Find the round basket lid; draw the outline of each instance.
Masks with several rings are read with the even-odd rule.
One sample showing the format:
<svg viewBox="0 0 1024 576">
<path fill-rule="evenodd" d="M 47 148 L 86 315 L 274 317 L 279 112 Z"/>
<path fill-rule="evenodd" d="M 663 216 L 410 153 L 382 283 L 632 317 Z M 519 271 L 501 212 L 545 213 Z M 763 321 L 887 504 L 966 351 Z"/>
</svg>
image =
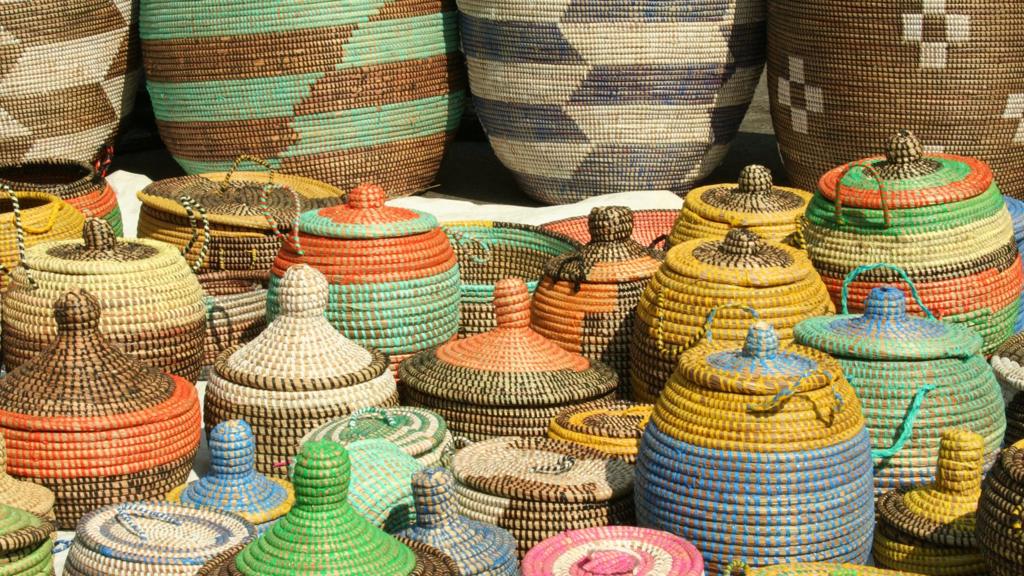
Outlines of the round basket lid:
<svg viewBox="0 0 1024 576">
<path fill-rule="evenodd" d="M 349 416 L 329 422 L 307 434 L 302 440 L 303 444 L 311 441 L 328 440 L 346 445 L 356 441 L 368 439 L 381 439 L 393 443 L 412 457 L 417 458 L 436 449 L 446 442 L 448 434 L 448 428 L 443 418 L 432 411 L 421 408 L 403 407 L 383 408 L 369 407 L 358 410 Z"/>
<path fill-rule="evenodd" d="M 164 272 L 167 268 L 176 266 L 187 267 L 187 263 L 175 247 L 161 242 L 143 239 L 119 239 L 107 220 L 96 218 L 87 218 L 82 226 L 82 240 L 64 240 L 34 245 L 26 250 L 26 263 L 33 270 L 58 274 L 91 276 L 137 274 Z"/>
<path fill-rule="evenodd" d="M 649 278 L 656 272 L 661 263 L 660 257 L 653 251 L 642 246 L 632 239 L 633 213 L 629 208 L 616 206 L 593 208 L 589 216 L 588 223 L 591 239 L 586 245 L 549 260 L 545 268 L 546 275 L 556 280 L 566 280 L 576 283 L 617 283 Z"/>
<path fill-rule="evenodd" d="M 612 458 L 593 449 L 561 441 L 531 437 L 527 438 L 499 438 L 474 443 L 456 453 L 453 466 L 454 475 L 460 483 L 474 490 L 495 496 L 534 501 L 561 503 L 606 502 L 630 496 L 633 486 L 633 467 L 624 461 Z"/>
<path fill-rule="evenodd" d="M 702 576 L 704 572 L 703 558 L 694 545 L 680 537 L 663 531 L 629 526 L 605 526 L 564 532 L 543 541 L 528 552 L 522 561 L 523 576 L 633 576 L 639 574 L 647 576 Z"/>
<path fill-rule="evenodd" d="M 666 264 L 674 273 L 686 278 L 691 278 L 707 282 L 748 287 L 769 287 L 795 283 L 814 273 L 813 267 L 805 253 L 789 246 L 767 242 L 755 233 L 743 228 L 733 228 L 722 240 L 698 239 L 682 243 L 672 248 L 666 256 Z"/>
<path fill-rule="evenodd" d="M 349 239 L 391 238 L 408 236 L 425 233 L 439 227 L 435 217 L 429 214 L 409 209 L 385 206 L 386 194 L 380 186 L 369 184 L 362 184 L 349 193 L 345 204 L 304 212 L 299 218 L 299 228 L 303 233 L 330 238 Z"/>
<path fill-rule="evenodd" d="M 802 344 L 816 348 L 837 357 L 876 360 L 930 360 L 946 358 L 963 358 L 980 354 L 983 344 L 982 338 L 970 329 L 963 326 L 907 315 L 906 296 L 901 289 L 891 286 L 880 286 L 872 289 L 864 303 L 864 313 L 860 315 L 843 315 L 810 318 L 798 324 L 794 331 L 796 340 Z"/>
<path fill-rule="evenodd" d="M 44 486 L 25 481 L 18 480 L 7 474 L 6 469 L 7 457 L 5 437 L 0 433 L 0 504 L 15 506 L 42 517 L 52 515 L 55 502 L 55 496 L 53 492 Z"/>
<path fill-rule="evenodd" d="M 1024 391 L 1024 332 L 1020 332 L 1009 339 L 991 356 L 991 364 L 995 374 L 1000 383 L 1019 391 Z"/>
<path fill-rule="evenodd" d="M 556 416 L 551 425 L 574 434 L 605 438 L 630 439 L 640 439 L 654 409 L 652 404 L 639 404 L 627 401 L 615 401 L 600 405 L 569 408 Z"/>
<path fill-rule="evenodd" d="M 733 227 L 758 226 L 783 223 L 794 223 L 802 216 L 811 197 L 810 193 L 798 189 L 773 186 L 771 170 L 763 166 L 751 165 L 742 169 L 737 183 L 714 185 L 696 189 L 686 196 L 685 207 L 706 220 L 723 223 Z"/>
<path fill-rule="evenodd" d="M 0 557 L 12 555 L 20 551 L 34 549 L 49 539 L 56 528 L 51 522 L 22 509 L 6 505 L 0 504 Z"/>
</svg>

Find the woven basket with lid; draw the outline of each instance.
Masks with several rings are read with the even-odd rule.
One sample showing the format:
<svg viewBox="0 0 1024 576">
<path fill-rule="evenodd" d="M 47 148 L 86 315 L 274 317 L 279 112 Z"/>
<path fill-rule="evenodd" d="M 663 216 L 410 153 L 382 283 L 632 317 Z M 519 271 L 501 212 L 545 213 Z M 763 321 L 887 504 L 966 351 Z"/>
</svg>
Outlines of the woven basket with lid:
<svg viewBox="0 0 1024 576">
<path fill-rule="evenodd" d="M 86 291 L 72 290 L 59 297 L 54 308 L 58 329 L 57 339 L 47 349 L 0 380 L 0 429 L 7 441 L 7 472 L 13 476 L 45 485 L 56 494 L 55 512 L 59 528 L 71 529 L 83 514 L 98 507 L 127 500 L 161 497 L 186 479 L 200 440 L 200 407 L 195 387 L 184 378 L 159 372 L 118 350 L 100 333 L 100 302 Z"/>
<path fill-rule="evenodd" d="M 1024 333 L 1019 333 L 1009 339 L 991 355 L 990 363 L 997 380 L 1004 388 L 1013 391 L 1013 399 L 1006 405 L 1006 430 L 1003 444 L 1012 445 L 1024 438 Z"/>
<path fill-rule="evenodd" d="M 25 248 L 52 241 L 73 239 L 80 237 L 85 217 L 65 201 L 49 193 L 33 191 L 15 191 L 5 184 L 0 184 L 0 265 L 11 271 L 23 261 Z M 0 285 L 5 286 L 11 282 L 5 275 Z"/>
<path fill-rule="evenodd" d="M 589 406 L 571 407 L 560 413 L 551 420 L 547 433 L 548 438 L 565 441 L 589 447 L 631 463 L 635 462 L 641 437 L 653 411 L 653 404 L 638 404 L 626 401 L 613 401 Z"/>
<path fill-rule="evenodd" d="M 633 210 L 633 218 L 632 239 L 643 246 L 651 246 L 666 238 L 671 231 L 678 215 L 678 210 L 666 209 L 650 209 L 648 210 Z M 584 215 L 557 220 L 543 224 L 542 228 L 564 235 L 582 244 L 590 243 L 589 215 Z"/>
<path fill-rule="evenodd" d="M 1004 195 L 1003 198 L 1011 217 L 1014 233 L 1014 237 L 1019 253 L 1024 254 L 1024 201 Z M 1014 332 L 1017 333 L 1024 331 L 1024 291 L 1022 291 L 1021 300 L 1021 309 L 1018 315 L 1014 328 Z"/>
<path fill-rule="evenodd" d="M 704 554 L 709 576 L 721 576 L 730 562 L 739 559 L 757 567 L 796 559 L 864 561 L 869 557 L 874 519 L 870 447 L 860 403 L 837 362 L 823 353 L 801 346 L 781 347 L 778 333 L 764 321 L 754 322 L 742 347 L 717 339 L 717 331 L 709 332 L 706 341 L 682 355 L 678 368 L 660 396 L 641 443 L 636 466 L 636 503 L 639 525 L 672 532 L 692 542 Z"/>
<path fill-rule="evenodd" d="M 398 396 L 394 376 L 388 368 L 388 359 L 383 353 L 360 346 L 337 332 L 324 317 L 329 287 L 323 275 L 305 264 L 291 267 L 279 285 L 280 314 L 262 333 L 247 344 L 224 351 L 213 365 L 204 401 L 206 427 L 210 429 L 225 420 L 244 419 L 252 428 L 256 441 L 256 469 L 265 474 L 284 475 L 285 465 L 304 435 L 322 424 L 369 406 L 389 406 L 397 404 Z"/>
<path fill-rule="evenodd" d="M 417 460 L 423 466 L 449 466 L 455 449 L 453 437 L 442 417 L 430 410 L 405 406 L 387 408 L 368 407 L 358 410 L 350 415 L 330 422 L 310 432 L 301 440 L 301 444 L 312 441 L 329 440 L 346 446 L 355 441 L 376 438 L 389 441 Z"/>
<path fill-rule="evenodd" d="M 51 535 L 56 529 L 50 520 L 45 520 L 27 511 L 0 503 L 0 566 L 5 576 L 52 576 L 54 572 L 52 553 L 54 544 Z"/>
<path fill-rule="evenodd" d="M 497 438 L 475 443 L 457 452 L 453 466 L 456 481 L 455 490 L 459 508 L 466 517 L 505 528 L 516 540 L 520 558 L 531 548 L 547 538 L 567 530 L 633 523 L 633 468 L 628 464 L 589 448 L 546 438 Z"/>
<path fill-rule="evenodd" d="M 626 207 L 597 207 L 590 212 L 591 241 L 583 247 L 570 251 L 548 261 L 543 279 L 537 287 L 532 303 L 531 325 L 534 330 L 569 351 L 606 364 L 615 370 L 619 379 L 619 395 L 626 398 L 629 394 L 629 345 L 638 304 L 645 287 L 661 264 L 662 256 L 632 240 L 633 213 Z"/>
<path fill-rule="evenodd" d="M 704 576 L 704 563 L 700 553 L 691 543 L 670 533 L 631 526 L 607 526 L 565 532 L 547 539 L 531 549 L 523 559 L 523 576 L 632 576 L 636 575 L 653 576 Z"/>
<path fill-rule="evenodd" d="M 6 442 L 2 434 L 0 434 L 0 504 L 21 508 L 35 515 L 52 520 L 55 518 L 54 510 L 55 496 L 53 492 L 41 484 L 18 480 L 10 476 L 6 470 L 7 457 Z"/>
<path fill-rule="evenodd" d="M 982 339 L 966 327 L 908 315 L 903 291 L 890 285 L 872 290 L 862 307 L 863 314 L 849 314 L 844 300 L 841 315 L 813 318 L 800 323 L 795 331 L 798 342 L 830 354 L 837 359 L 864 406 L 866 425 L 871 435 L 875 468 L 874 473 L 876 492 L 928 484 L 935 480 L 935 459 L 939 456 L 940 435 L 948 428 L 958 428 L 978 433 L 984 438 L 986 469 L 990 467 L 1002 443 L 1005 425 L 1001 392 L 992 371 L 981 354 Z"/>
<path fill-rule="evenodd" d="M 975 533 L 977 542 L 992 576 L 1018 576 L 1024 572 L 1024 539 L 1022 535 L 1022 512 L 1024 508 L 1024 441 L 1019 441 L 1002 452 L 982 483 L 981 496 L 978 502 Z"/>
<path fill-rule="evenodd" d="M 732 229 L 721 240 L 697 239 L 675 246 L 669 251 L 663 264 L 647 286 L 640 300 L 630 346 L 631 389 L 634 401 L 653 403 L 675 369 L 681 355 L 701 339 L 710 310 L 727 304 L 744 303 L 758 310 L 761 318 L 772 323 L 784 344 L 792 341 L 792 327 L 802 319 L 835 311 L 826 289 L 804 252 L 788 246 L 764 241 L 754 233 L 743 229 Z M 719 341 L 743 343 L 749 324 L 747 313 L 726 307 L 718 311 L 716 336 Z"/>
<path fill-rule="evenodd" d="M 969 325 L 985 339 L 984 352 L 990 353 L 1011 335 L 1018 315 L 1024 279 L 1013 231 L 1012 221 L 989 167 L 979 160 L 953 155 L 924 153 L 919 139 L 904 130 L 889 140 L 885 157 L 875 157 L 832 169 L 821 177 L 818 192 L 807 208 L 804 235 L 809 256 L 828 287 L 834 301 L 838 307 L 845 277 L 863 265 L 882 261 L 902 268 L 915 283 L 925 305 L 942 320 Z M 862 303 L 872 287 L 888 283 L 899 284 L 903 279 L 891 269 L 873 269 L 848 287 L 853 303 Z M 907 306 L 919 312 L 909 297 Z"/>
<path fill-rule="evenodd" d="M 860 565 L 822 562 L 807 562 L 805 563 L 781 564 L 757 568 L 736 568 L 728 576 L 915 576 L 911 574 L 873 567 Z"/>
<path fill-rule="evenodd" d="M 88 217 L 102 218 L 109 222 L 116 235 L 121 236 L 123 232 L 122 218 L 116 194 L 102 175 L 91 164 L 69 159 L 48 159 L 28 161 L 17 164 L 0 165 L 0 184 L 5 184 L 16 191 L 33 191 L 47 193 L 62 199 Z"/>
<path fill-rule="evenodd" d="M 434 410 L 444 418 L 453 433 L 476 440 L 500 436 L 544 436 L 551 418 L 567 407 L 607 398 L 614 392 L 617 383 L 615 373 L 607 366 L 566 351 L 530 328 L 530 297 L 527 286 L 521 279 L 504 279 L 495 285 L 495 313 L 499 326 L 492 331 L 447 343 L 435 349 L 423 352 L 402 363 L 399 370 L 404 403 Z"/>
</svg>

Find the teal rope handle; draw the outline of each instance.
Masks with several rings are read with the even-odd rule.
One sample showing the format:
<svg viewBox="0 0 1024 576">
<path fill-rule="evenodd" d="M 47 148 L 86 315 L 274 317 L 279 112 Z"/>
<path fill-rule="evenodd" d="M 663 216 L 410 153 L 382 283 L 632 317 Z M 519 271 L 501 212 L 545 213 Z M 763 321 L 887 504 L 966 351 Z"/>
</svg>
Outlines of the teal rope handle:
<svg viewBox="0 0 1024 576">
<path fill-rule="evenodd" d="M 898 266 L 887 263 L 876 263 L 874 264 L 860 266 L 852 270 L 844 279 L 841 292 L 841 302 L 842 314 L 849 314 L 848 302 L 849 290 L 849 286 L 857 277 L 866 272 L 881 268 L 886 268 L 897 272 L 901 278 L 908 286 L 911 292 L 913 298 L 918 305 L 926 314 L 929 319 L 934 320 L 937 318 L 923 302 L 916 286 L 904 269 Z"/>
<path fill-rule="evenodd" d="M 879 459 L 883 459 L 890 458 L 898 453 L 909 440 L 912 434 L 914 425 L 919 413 L 926 394 L 936 389 L 935 385 L 930 384 L 919 387 L 911 404 L 908 409 L 903 421 L 898 428 L 899 435 L 895 443 L 887 449 L 872 449 L 871 454 L 872 458 Z"/>
<path fill-rule="evenodd" d="M 709 344 L 712 343 L 713 339 L 712 324 L 719 310 L 726 309 L 736 309 L 745 311 L 751 314 L 755 321 L 760 319 L 759 313 L 753 308 L 743 304 L 730 302 L 713 308 L 710 310 L 703 327 L 703 331 Z"/>
</svg>

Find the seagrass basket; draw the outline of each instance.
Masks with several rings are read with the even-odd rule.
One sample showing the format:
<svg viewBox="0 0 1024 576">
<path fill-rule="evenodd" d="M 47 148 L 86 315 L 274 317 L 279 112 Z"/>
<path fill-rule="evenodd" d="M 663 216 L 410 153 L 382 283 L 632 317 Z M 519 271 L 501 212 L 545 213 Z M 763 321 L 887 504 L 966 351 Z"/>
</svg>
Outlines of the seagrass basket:
<svg viewBox="0 0 1024 576">
<path fill-rule="evenodd" d="M 821 562 L 806 562 L 802 563 L 782 564 L 756 568 L 749 568 L 738 566 L 730 572 L 727 576 L 913 576 L 912 574 L 867 566 L 841 563 Z"/>
<path fill-rule="evenodd" d="M 647 576 L 704 576 L 704 563 L 700 553 L 691 543 L 670 533 L 631 526 L 606 526 L 564 532 L 545 540 L 530 550 L 523 559 L 523 576 L 567 576 L 609 574 L 620 575 L 643 574 Z"/>
<path fill-rule="evenodd" d="M 550 422 L 546 437 L 589 447 L 613 457 L 620 458 L 629 463 L 635 463 L 641 437 L 653 411 L 653 404 L 639 404 L 620 400 L 585 406 L 568 408 L 554 417 Z"/>
<path fill-rule="evenodd" d="M 0 263 L 5 271 L 10 271 L 18 266 L 25 267 L 25 248 L 51 241 L 72 239 L 80 236 L 85 217 L 63 200 L 45 192 L 25 191 L 15 191 L 7 185 L 0 183 Z M 0 280 L 0 286 L 6 286 L 11 282 L 6 273 Z"/>
<path fill-rule="evenodd" d="M 995 465 L 986 476 L 983 482 L 977 508 L 975 533 L 978 545 L 992 576 L 1017 576 L 1024 571 L 1024 542 L 1021 538 L 1021 511 L 1024 507 L 1024 442 L 1018 442 L 1002 451 Z"/>
<path fill-rule="evenodd" d="M 633 240 L 645 247 L 658 247 L 663 243 L 671 231 L 678 215 L 678 210 L 663 209 L 633 210 L 633 227 L 631 236 Z M 582 244 L 590 243 L 589 215 L 575 217 L 562 219 L 543 224 L 542 228 L 564 235 Z"/>
<path fill-rule="evenodd" d="M 1024 333 L 1018 333 L 1006 341 L 990 358 L 990 362 L 997 381 L 1008 391 L 1013 395 L 1006 407 L 1006 429 L 1003 444 L 1009 447 L 1024 438 Z"/>
<path fill-rule="evenodd" d="M 9 475 L 6 470 L 7 457 L 6 442 L 2 434 L 0 434 L 0 504 L 20 508 L 35 515 L 53 521 L 55 517 L 54 510 L 55 496 L 53 492 L 41 484 L 18 480 Z"/>
<path fill-rule="evenodd" d="M 0 504 L 0 561 L 5 575 L 14 576 L 53 576 L 54 572 L 52 553 L 54 546 L 52 535 L 56 530 L 51 520 L 45 520 L 27 511 L 11 506 Z"/>
<path fill-rule="evenodd" d="M 300 445 L 311 441 L 328 440 L 347 446 L 355 441 L 375 438 L 385 440 L 394 444 L 426 467 L 441 465 L 448 468 L 455 451 L 454 440 L 443 418 L 434 412 L 425 409 L 405 406 L 398 406 L 389 408 L 372 407 L 360 409 L 347 416 L 329 422 L 312 431 L 302 438 Z"/>
<path fill-rule="evenodd" d="M 351 475 L 348 500 L 353 509 L 364 519 L 391 534 L 404 530 L 415 523 L 416 517 L 411 478 L 422 469 L 423 465 L 389 441 L 381 439 L 366 439 L 353 442 L 346 447 L 351 465 Z"/>
<path fill-rule="evenodd" d="M 101 173 L 88 163 L 67 159 L 44 159 L 21 162 L 16 164 L 0 164 L 0 184 L 4 184 L 16 191 L 31 191 L 47 193 L 62 199 L 87 217 L 95 217 L 105 219 L 109 223 L 117 236 L 124 235 L 121 214 L 116 194 L 105 179 L 105 173 Z"/>
</svg>

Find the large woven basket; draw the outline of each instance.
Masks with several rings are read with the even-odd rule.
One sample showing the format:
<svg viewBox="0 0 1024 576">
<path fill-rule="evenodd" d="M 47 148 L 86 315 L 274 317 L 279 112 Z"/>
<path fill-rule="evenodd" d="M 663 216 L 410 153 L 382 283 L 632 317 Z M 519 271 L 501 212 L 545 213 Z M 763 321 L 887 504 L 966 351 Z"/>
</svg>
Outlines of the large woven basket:
<svg viewBox="0 0 1024 576">
<path fill-rule="evenodd" d="M 643 246 L 648 247 L 655 247 L 665 239 L 671 231 L 678 215 L 678 210 L 664 209 L 652 209 L 648 210 L 633 210 L 633 222 L 632 239 Z M 589 225 L 589 216 L 585 215 L 552 221 L 540 227 L 567 236 L 583 245 L 591 240 Z"/>
<path fill-rule="evenodd" d="M 122 218 L 116 194 L 106 181 L 104 176 L 88 163 L 72 160 L 49 159 L 45 160 L 28 161 L 17 164 L 0 165 L 0 184 L 5 184 L 17 192 L 32 191 L 47 193 L 62 199 L 88 217 L 102 218 L 109 222 L 116 235 L 121 236 L 123 232 Z"/>
<path fill-rule="evenodd" d="M 0 125 L 0 164 L 55 158 L 92 162 L 104 144 L 114 141 L 120 121 L 132 110 L 140 70 L 136 24 L 137 0 L 36 0 L 8 3 L 0 13 L 0 29 L 5 31 L 4 48 L 0 70 L 0 116 L 6 120 Z"/>
<path fill-rule="evenodd" d="M 684 192 L 719 165 L 739 127 L 760 77 L 764 59 L 764 3 L 756 0 L 703 1 L 684 7 L 670 3 L 637 4 L 585 0 L 569 3 L 559 0 L 459 0 L 463 47 L 466 54 L 475 109 L 497 155 L 529 195 L 548 203 L 570 203 L 598 194 L 655 189 Z"/>
<path fill-rule="evenodd" d="M 563 532 L 545 540 L 529 551 L 523 560 L 523 576 L 595 576 L 599 575 L 690 576 L 704 576 L 704 562 L 699 551 L 689 542 L 670 533 L 631 526 L 609 526 Z"/>
<path fill-rule="evenodd" d="M 56 530 L 52 523 L 24 510 L 6 505 L 0 505 L 0 565 L 5 576 L 53 576 L 54 570 L 52 555 L 54 544 L 51 534 Z"/>
<path fill-rule="evenodd" d="M 749 324 L 748 315 L 725 304 L 746 303 L 757 309 L 761 318 L 773 324 L 784 344 L 792 341 L 792 328 L 799 320 L 835 311 L 826 289 L 804 252 L 788 246 L 764 241 L 754 233 L 743 229 L 733 229 L 722 240 L 702 239 L 689 241 L 672 248 L 661 267 L 648 284 L 639 302 L 630 349 L 631 385 L 633 400 L 652 404 L 675 369 L 680 355 L 700 341 L 710 311 L 718 307 L 716 336 L 719 341 L 743 343 Z"/>
<path fill-rule="evenodd" d="M 66 202 L 48 193 L 31 191 L 15 191 L 5 184 L 0 183 L 0 265 L 8 271 L 20 265 L 24 267 L 25 249 L 44 242 L 72 239 L 80 236 L 85 217 Z M 9 278 L 5 275 L 2 279 L 2 286 L 8 285 Z"/>
<path fill-rule="evenodd" d="M 780 337 L 770 325 L 760 320 L 751 327 L 741 349 L 727 341 L 718 341 L 710 330 L 706 342 L 686 352 L 659 399 L 642 439 L 636 467 L 636 506 L 639 525 L 675 533 L 692 542 L 704 556 L 709 576 L 722 576 L 730 562 L 740 559 L 755 567 L 793 560 L 834 560 L 864 562 L 869 557 L 874 523 L 870 445 L 859 401 L 837 362 L 825 354 L 802 346 L 780 347 Z"/>
<path fill-rule="evenodd" d="M 1011 218 L 988 165 L 975 159 L 944 154 L 925 154 L 920 141 L 912 134 L 903 130 L 889 141 L 885 157 L 875 157 L 835 168 L 821 177 L 817 193 L 807 208 L 804 234 L 808 253 L 838 307 L 845 277 L 862 265 L 883 262 L 901 267 L 917 286 L 924 304 L 943 320 L 968 325 L 984 338 L 987 354 L 1012 335 L 1019 311 L 1021 291 L 1024 281 Z M 874 286 L 903 281 L 894 270 L 880 268 L 869 270 L 847 288 L 856 309 Z M 917 311 L 913 302 L 908 298 L 908 306 Z"/>
<path fill-rule="evenodd" d="M 267 158 L 277 170 L 308 176 L 345 188 L 370 180 L 384 185 L 391 194 L 404 195 L 423 190 L 433 182 L 447 145 L 458 126 L 465 102 L 465 73 L 460 52 L 455 3 L 449 0 L 360 0 L 343 4 L 330 0 L 280 0 L 256 10 L 246 0 L 183 2 L 175 0 L 141 0 L 140 28 L 148 88 L 162 137 L 174 157 L 189 174 L 225 170 L 243 152 Z"/>
<path fill-rule="evenodd" d="M 1024 540 L 1021 536 L 1021 512 L 1024 507 L 1024 442 L 1018 442 L 1004 450 L 984 480 L 976 514 L 976 533 L 977 542 L 992 576 L 1019 576 L 1024 570 Z"/>
<path fill-rule="evenodd" d="M 443 418 L 430 410 L 405 406 L 388 408 L 371 407 L 358 410 L 350 415 L 330 422 L 312 431 L 301 439 L 301 445 L 311 441 L 328 440 L 347 446 L 354 441 L 377 438 L 393 443 L 424 466 L 450 466 L 455 449 L 454 439 Z"/>
<path fill-rule="evenodd" d="M 7 441 L 7 471 L 13 476 L 42 484 L 56 494 L 55 512 L 59 528 L 71 529 L 82 515 L 100 506 L 131 500 L 161 497 L 186 479 L 200 441 L 200 405 L 195 387 L 185 379 L 157 371 L 116 349 L 100 332 L 100 301 L 88 293 L 76 289 L 61 296 L 53 307 L 58 327 L 57 341 L 0 380 L 0 428 Z"/>
<path fill-rule="evenodd" d="M 613 457 L 620 458 L 630 463 L 635 463 L 641 437 L 653 411 L 653 406 L 649 404 L 638 404 L 622 400 L 583 406 L 571 407 L 552 418 L 547 431 L 547 437 L 589 447 Z"/>
</svg>

